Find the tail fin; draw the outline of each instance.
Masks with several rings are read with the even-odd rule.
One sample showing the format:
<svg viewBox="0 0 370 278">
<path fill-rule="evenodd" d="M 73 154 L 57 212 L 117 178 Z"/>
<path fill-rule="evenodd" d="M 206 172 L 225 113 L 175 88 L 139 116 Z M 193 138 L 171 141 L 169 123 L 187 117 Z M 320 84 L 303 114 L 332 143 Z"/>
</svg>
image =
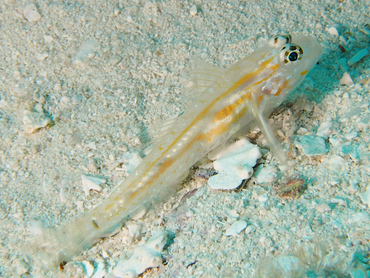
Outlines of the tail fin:
<svg viewBox="0 0 370 278">
<path fill-rule="evenodd" d="M 84 215 L 84 217 L 79 217 L 68 223 L 62 225 L 55 229 L 45 229 L 42 234 L 32 239 L 23 247 L 22 254 L 25 259 L 29 264 L 32 272 L 41 273 L 46 276 L 46 274 L 62 266 L 62 264 L 71 260 L 78 255 L 95 244 L 101 239 L 102 233 L 97 225 L 94 225 L 94 222 L 89 215 Z"/>
</svg>

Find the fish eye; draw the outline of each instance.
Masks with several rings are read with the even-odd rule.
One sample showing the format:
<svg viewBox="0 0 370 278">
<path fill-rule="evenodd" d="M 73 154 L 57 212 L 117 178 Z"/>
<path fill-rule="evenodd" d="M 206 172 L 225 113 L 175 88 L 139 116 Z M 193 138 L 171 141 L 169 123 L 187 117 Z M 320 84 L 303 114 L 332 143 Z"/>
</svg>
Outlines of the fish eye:
<svg viewBox="0 0 370 278">
<path fill-rule="evenodd" d="M 277 35 L 271 40 L 270 44 L 275 47 L 277 48 L 282 46 L 284 45 L 292 42 L 292 39 L 290 34 L 286 35 Z"/>
<path fill-rule="evenodd" d="M 298 60 L 301 60 L 303 55 L 303 50 L 300 46 L 293 44 L 289 43 L 282 47 L 280 56 L 282 60 L 285 64 L 292 63 Z"/>
</svg>

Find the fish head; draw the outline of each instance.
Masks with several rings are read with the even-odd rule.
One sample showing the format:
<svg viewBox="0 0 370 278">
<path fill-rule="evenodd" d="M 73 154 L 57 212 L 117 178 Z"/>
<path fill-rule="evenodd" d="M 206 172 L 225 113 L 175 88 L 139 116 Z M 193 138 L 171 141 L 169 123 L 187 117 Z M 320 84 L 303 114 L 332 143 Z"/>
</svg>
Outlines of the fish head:
<svg viewBox="0 0 370 278">
<path fill-rule="evenodd" d="M 322 47 L 315 37 L 311 36 L 298 36 L 293 38 L 289 35 L 280 35 L 274 37 L 269 43 L 266 53 L 260 63 L 266 63 L 266 68 L 270 69 L 270 75 L 261 84 L 261 92 L 265 95 L 280 97 L 278 99 L 285 99 L 288 93 L 298 86 L 303 80 L 309 71 L 316 65 L 322 54 Z"/>
</svg>

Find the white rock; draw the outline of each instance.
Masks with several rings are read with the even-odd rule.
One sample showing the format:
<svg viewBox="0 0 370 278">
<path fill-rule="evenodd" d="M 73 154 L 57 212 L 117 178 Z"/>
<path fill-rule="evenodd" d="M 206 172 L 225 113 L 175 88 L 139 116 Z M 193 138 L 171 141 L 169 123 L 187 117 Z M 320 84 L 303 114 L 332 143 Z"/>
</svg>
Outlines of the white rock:
<svg viewBox="0 0 370 278">
<path fill-rule="evenodd" d="M 348 223 L 351 224 L 361 222 L 368 222 L 370 219 L 369 214 L 364 212 L 358 212 L 360 213 L 356 213 L 350 216 L 349 220 L 348 218 Z"/>
<path fill-rule="evenodd" d="M 256 180 L 258 184 L 274 182 L 276 180 L 277 176 L 277 171 L 275 166 L 268 166 L 259 168 L 258 169 L 256 172 Z"/>
<path fill-rule="evenodd" d="M 267 199 L 269 199 L 267 194 L 262 194 L 264 195 L 258 196 L 258 201 L 261 202 L 265 202 L 269 200 Z"/>
<path fill-rule="evenodd" d="M 315 205 L 315 209 L 319 212 L 323 213 L 329 211 L 331 211 L 331 209 L 328 204 L 324 203 L 323 204 L 319 204 Z"/>
<path fill-rule="evenodd" d="M 38 11 L 36 5 L 32 3 L 26 5 L 23 11 L 23 16 L 30 22 L 34 22 L 38 21 L 41 17 L 41 16 Z"/>
<path fill-rule="evenodd" d="M 95 266 L 94 275 L 90 277 L 92 278 L 101 278 L 105 277 L 106 273 L 105 264 L 104 259 L 103 261 L 100 257 L 100 261 L 99 259 L 96 261 L 97 265 L 95 263 Z"/>
<path fill-rule="evenodd" d="M 106 181 L 105 179 L 97 177 L 86 175 L 81 175 L 82 186 L 86 196 L 87 196 L 90 194 L 90 190 L 93 190 L 99 192 L 103 189 L 102 188 L 100 185 L 105 183 Z"/>
<path fill-rule="evenodd" d="M 44 38 L 45 43 L 51 43 L 53 41 L 53 37 L 49 35 L 45 35 Z"/>
<path fill-rule="evenodd" d="M 358 135 L 359 134 L 355 131 L 352 132 L 344 135 L 344 137 L 348 140 L 350 140 L 357 137 Z"/>
<path fill-rule="evenodd" d="M 366 189 L 367 190 L 363 193 L 358 194 L 360 197 L 363 203 L 366 204 L 369 208 L 370 206 L 370 185 L 367 185 Z"/>
<path fill-rule="evenodd" d="M 247 222 L 243 220 L 239 220 L 235 222 L 226 230 L 225 235 L 228 236 L 234 236 L 238 234 L 244 230 L 247 226 Z"/>
<path fill-rule="evenodd" d="M 144 9 L 150 9 L 155 7 L 155 6 L 151 1 L 147 0 L 148 1 L 145 1 L 144 5 Z"/>
<path fill-rule="evenodd" d="M 339 32 L 338 31 L 335 27 L 331 27 L 326 30 L 332 35 L 337 37 L 338 35 L 339 37 Z"/>
<path fill-rule="evenodd" d="M 365 267 L 364 269 L 352 268 L 348 270 L 348 272 L 351 278 L 368 278 L 368 274 L 366 272 Z"/>
<path fill-rule="evenodd" d="M 29 134 L 34 133 L 34 132 L 40 130 L 38 129 L 44 128 L 52 124 L 52 120 L 49 116 L 45 115 L 45 113 L 43 109 L 41 104 L 36 104 L 33 110 L 31 111 L 24 111 L 23 121 L 24 127 L 25 132 Z"/>
<path fill-rule="evenodd" d="M 313 135 L 303 135 L 299 136 L 296 136 L 294 140 L 295 145 L 300 149 L 308 156 L 312 156 L 325 154 L 329 151 L 328 150 L 326 146 L 325 139 L 319 136 Z"/>
<path fill-rule="evenodd" d="M 340 198 L 337 198 L 335 197 L 331 199 L 331 202 L 335 204 L 342 205 L 340 206 L 345 206 L 347 205 L 346 201 Z"/>
<path fill-rule="evenodd" d="M 320 136 L 327 139 L 330 134 L 331 129 L 332 125 L 332 122 L 330 121 L 326 121 L 321 123 L 316 133 L 317 136 Z"/>
<path fill-rule="evenodd" d="M 195 16 L 197 14 L 198 10 L 197 11 L 197 6 L 195 4 L 190 8 L 190 12 L 189 10 L 191 16 Z"/>
<path fill-rule="evenodd" d="M 162 257 L 161 253 L 165 245 L 166 245 L 168 236 L 166 232 L 160 232 L 151 239 L 146 243 L 135 248 L 134 252 L 132 256 L 129 260 L 120 260 L 114 268 L 112 274 L 118 277 L 133 278 L 143 273 L 146 269 L 155 267 L 159 267 L 162 263 Z"/>
<path fill-rule="evenodd" d="M 134 223 L 130 221 L 126 223 L 126 227 L 128 228 L 130 236 L 135 237 L 133 238 L 137 238 L 140 234 L 141 232 L 141 228 L 142 228 L 140 224 Z"/>
<path fill-rule="evenodd" d="M 255 230 L 255 227 L 251 225 L 249 226 L 245 229 L 245 234 L 247 235 L 251 233 Z"/>
<path fill-rule="evenodd" d="M 213 163 L 214 169 L 219 173 L 216 175 L 211 177 L 208 182 L 209 186 L 213 189 L 222 189 L 229 190 L 237 188 L 241 183 L 243 179 L 247 179 L 251 177 L 253 173 L 253 168 L 255 165 L 257 160 L 262 156 L 258 146 L 251 144 L 247 139 L 243 139 L 225 148 L 220 152 L 216 153 L 212 152 L 207 156 L 212 160 L 217 159 Z"/>
<path fill-rule="evenodd" d="M 334 146 L 339 146 L 341 143 L 341 141 L 337 138 L 333 136 L 332 135 L 329 139 L 329 142 Z"/>
<path fill-rule="evenodd" d="M 92 262 L 86 261 L 82 261 L 81 264 L 85 272 L 87 277 L 91 277 L 94 272 L 94 268 L 92 264 L 90 263 Z"/>
<path fill-rule="evenodd" d="M 341 86 L 342 85 L 352 85 L 353 83 L 353 81 L 349 74 L 346 72 L 345 72 L 339 82 Z"/>
<path fill-rule="evenodd" d="M 355 54 L 352 58 L 348 60 L 348 65 L 351 66 L 359 61 L 370 53 L 368 49 L 366 48 L 365 48 L 361 50 Z"/>
</svg>

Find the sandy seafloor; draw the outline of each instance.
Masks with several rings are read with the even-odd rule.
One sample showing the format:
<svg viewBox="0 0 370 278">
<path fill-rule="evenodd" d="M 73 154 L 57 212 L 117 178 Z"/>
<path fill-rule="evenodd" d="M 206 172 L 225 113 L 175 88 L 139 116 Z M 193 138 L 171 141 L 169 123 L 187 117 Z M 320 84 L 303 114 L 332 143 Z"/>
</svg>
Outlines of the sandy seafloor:
<svg viewBox="0 0 370 278">
<path fill-rule="evenodd" d="M 349 67 L 348 62 L 358 51 L 369 47 L 370 33 L 369 2 L 341 0 L 325 1 L 135 1 L 106 1 L 39 0 L 34 2 L 42 17 L 36 22 L 27 21 L 23 15 L 24 6 L 32 2 L 18 0 L 3 0 L 0 6 L 1 41 L 0 88 L 0 277 L 43 277 L 18 257 L 19 249 L 41 223 L 46 227 L 54 227 L 95 206 L 125 177 L 129 154 L 137 152 L 142 148 L 139 137 L 142 130 L 158 122 L 180 114 L 184 108 L 180 75 L 192 57 L 198 57 L 219 67 L 228 67 L 278 33 L 311 34 L 317 37 L 325 50 L 320 62 L 293 93 L 294 97 L 274 114 L 273 118 L 292 165 L 284 175 L 271 183 L 258 184 L 253 177 L 243 189 L 234 191 L 216 191 L 209 188 L 206 179 L 192 175 L 176 197 L 148 212 L 144 218 L 130 222 L 137 234 L 131 237 L 127 226 L 115 236 L 106 239 L 65 266 L 64 271 L 49 272 L 50 277 L 89 277 L 82 266 L 106 265 L 106 272 L 110 271 L 119 259 L 131 257 L 135 247 L 147 241 L 158 231 L 165 229 L 173 236 L 162 253 L 163 263 L 160 267 L 147 270 L 141 277 L 275 277 L 355 277 L 367 277 L 370 233 L 370 193 L 369 124 L 369 73 L 370 54 Z M 309 156 L 293 142 L 296 135 L 314 135 L 322 123 L 328 127 L 325 134 L 327 154 Z M 84 193 L 81 180 L 83 173 L 106 179 L 101 192 Z M 299 263 L 299 270 L 282 274 L 272 267 L 279 260 Z M 247 229 L 234 236 L 226 237 L 225 230 L 238 219 L 248 222 Z M 304 181 L 301 191 L 283 195 L 278 188 Z M 269 149 L 265 141 L 255 128 L 249 135 L 263 149 Z M 271 152 L 266 151 L 259 165 L 278 165 Z M 354 80 L 352 85 L 338 84 L 345 71 Z"/>
</svg>

